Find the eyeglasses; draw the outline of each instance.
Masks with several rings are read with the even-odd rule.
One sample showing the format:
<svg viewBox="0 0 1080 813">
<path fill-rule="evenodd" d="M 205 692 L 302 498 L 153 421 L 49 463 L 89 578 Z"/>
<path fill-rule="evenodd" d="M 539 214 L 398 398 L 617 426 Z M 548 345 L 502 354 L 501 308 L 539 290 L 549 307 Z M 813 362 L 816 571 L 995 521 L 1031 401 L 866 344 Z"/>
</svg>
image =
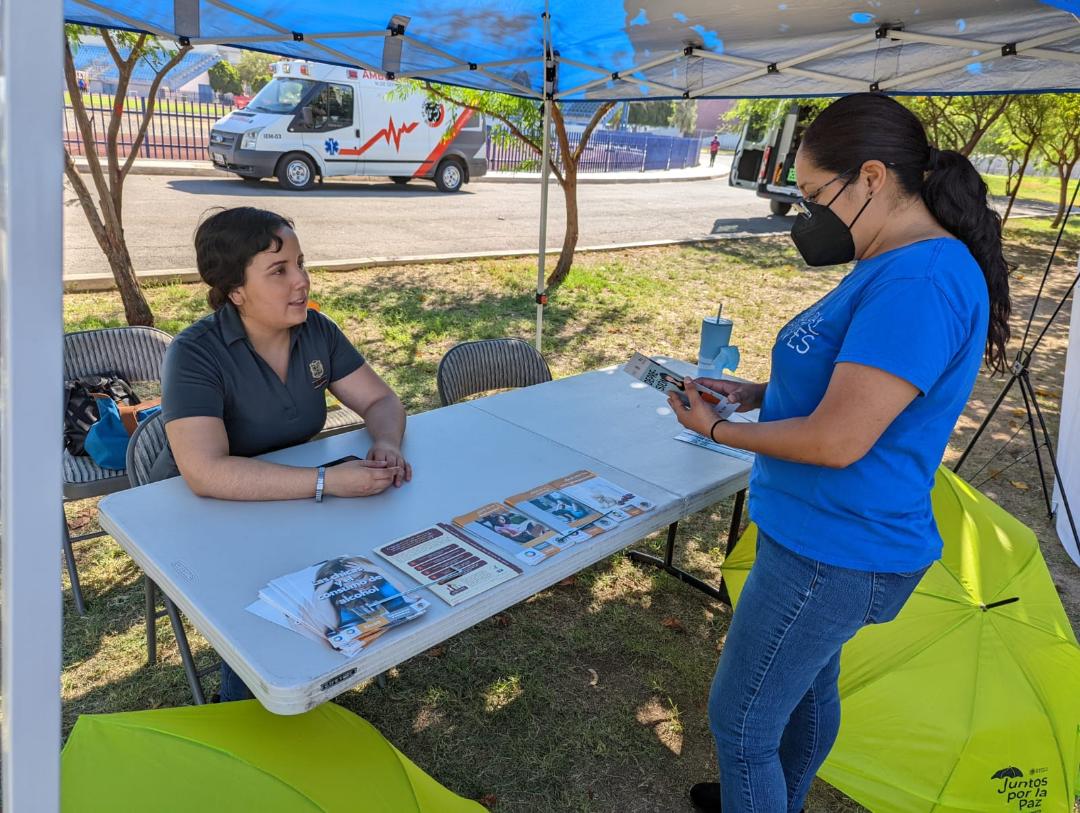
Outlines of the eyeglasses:
<svg viewBox="0 0 1080 813">
<path fill-rule="evenodd" d="M 817 199 L 824 189 L 839 180 L 851 175 L 853 171 L 851 170 L 839 174 L 830 180 L 819 186 L 815 192 L 811 195 L 802 196 L 793 203 L 792 207 L 797 214 L 803 214 L 807 216 L 811 216 L 811 212 L 806 203 L 817 203 Z M 850 183 L 850 178 L 845 184 Z M 834 196 L 833 200 L 837 199 Z"/>
</svg>

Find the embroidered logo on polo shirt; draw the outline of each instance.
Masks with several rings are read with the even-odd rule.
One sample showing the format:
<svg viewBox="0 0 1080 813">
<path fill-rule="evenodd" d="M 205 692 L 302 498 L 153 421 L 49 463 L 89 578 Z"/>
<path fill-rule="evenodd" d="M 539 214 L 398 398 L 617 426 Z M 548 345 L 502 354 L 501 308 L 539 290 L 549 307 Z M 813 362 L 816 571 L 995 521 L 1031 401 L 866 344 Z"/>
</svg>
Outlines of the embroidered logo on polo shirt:
<svg viewBox="0 0 1080 813">
<path fill-rule="evenodd" d="M 312 379 L 312 386 L 319 386 L 325 382 L 326 375 L 324 366 L 321 360 L 316 359 L 310 362 L 308 366 Z"/>
</svg>

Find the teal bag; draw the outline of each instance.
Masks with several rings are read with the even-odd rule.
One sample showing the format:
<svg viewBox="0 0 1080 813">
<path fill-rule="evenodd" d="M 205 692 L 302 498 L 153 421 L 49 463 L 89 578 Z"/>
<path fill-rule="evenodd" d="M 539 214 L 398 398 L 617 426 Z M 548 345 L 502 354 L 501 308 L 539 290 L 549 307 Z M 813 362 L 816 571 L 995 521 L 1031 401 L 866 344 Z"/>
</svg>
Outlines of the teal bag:
<svg viewBox="0 0 1080 813">
<path fill-rule="evenodd" d="M 97 398 L 99 418 L 90 428 L 86 436 L 85 447 L 86 452 L 96 464 L 103 468 L 121 471 L 126 469 L 126 451 L 130 438 L 128 432 L 121 419 L 117 404 L 110 398 Z M 143 410 L 136 415 L 139 423 L 152 417 L 160 411 L 160 405 Z"/>
</svg>

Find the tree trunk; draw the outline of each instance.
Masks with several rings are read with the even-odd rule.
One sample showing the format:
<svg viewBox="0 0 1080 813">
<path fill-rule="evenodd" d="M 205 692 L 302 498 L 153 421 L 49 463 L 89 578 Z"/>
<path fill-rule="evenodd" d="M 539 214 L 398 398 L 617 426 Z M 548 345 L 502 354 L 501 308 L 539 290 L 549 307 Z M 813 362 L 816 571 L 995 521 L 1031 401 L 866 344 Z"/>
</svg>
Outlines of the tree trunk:
<svg viewBox="0 0 1080 813">
<path fill-rule="evenodd" d="M 124 238 L 113 233 L 110 224 L 106 223 L 107 245 L 103 246 L 124 306 L 127 324 L 152 327 L 154 323 L 154 317 L 139 283 Z"/>
<path fill-rule="evenodd" d="M 573 161 L 569 159 L 564 170 L 564 179 L 561 185 L 564 194 L 566 227 L 563 242 L 558 261 L 555 268 L 549 276 L 546 282 L 546 288 L 551 291 L 559 287 L 567 277 L 571 269 L 579 236 L 578 203 L 576 197 L 577 166 Z"/>
<path fill-rule="evenodd" d="M 1060 185 L 1058 210 L 1054 220 L 1051 225 L 1052 230 L 1059 227 L 1064 218 L 1068 204 L 1068 189 L 1072 174 L 1076 161 L 1069 164 L 1059 164 L 1057 168 L 1058 169 Z"/>
<path fill-rule="evenodd" d="M 1018 172 L 1014 187 L 1010 191 L 1008 204 L 1002 219 L 1002 226 L 1004 226 L 1010 215 L 1021 185 L 1025 175 L 1026 169 L 1029 164 L 1031 154 L 1035 145 L 1035 141 L 1031 141 L 1027 146 L 1021 163 Z"/>
</svg>

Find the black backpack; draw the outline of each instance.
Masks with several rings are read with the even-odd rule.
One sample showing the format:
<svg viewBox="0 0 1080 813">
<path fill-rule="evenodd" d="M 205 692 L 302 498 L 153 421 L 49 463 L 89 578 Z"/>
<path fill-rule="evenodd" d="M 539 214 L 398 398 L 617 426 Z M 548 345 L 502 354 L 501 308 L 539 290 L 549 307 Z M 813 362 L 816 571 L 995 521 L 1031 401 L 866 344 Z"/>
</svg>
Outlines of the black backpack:
<svg viewBox="0 0 1080 813">
<path fill-rule="evenodd" d="M 118 372 L 107 372 L 102 374 L 86 376 L 77 379 L 65 381 L 64 436 L 64 445 L 71 455 L 85 455 L 85 442 L 89 428 L 100 418 L 95 396 L 107 396 L 117 403 L 132 406 L 141 402 L 127 381 Z"/>
</svg>

